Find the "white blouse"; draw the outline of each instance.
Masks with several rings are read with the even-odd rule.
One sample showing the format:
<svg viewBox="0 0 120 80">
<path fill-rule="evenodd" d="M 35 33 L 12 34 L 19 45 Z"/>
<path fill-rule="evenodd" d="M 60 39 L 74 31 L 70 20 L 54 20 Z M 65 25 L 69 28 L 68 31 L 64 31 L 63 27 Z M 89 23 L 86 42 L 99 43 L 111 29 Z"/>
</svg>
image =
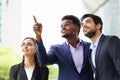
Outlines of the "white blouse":
<svg viewBox="0 0 120 80">
<path fill-rule="evenodd" d="M 32 80 L 31 79 L 33 72 L 34 68 L 25 68 L 26 73 L 28 80 Z"/>
</svg>

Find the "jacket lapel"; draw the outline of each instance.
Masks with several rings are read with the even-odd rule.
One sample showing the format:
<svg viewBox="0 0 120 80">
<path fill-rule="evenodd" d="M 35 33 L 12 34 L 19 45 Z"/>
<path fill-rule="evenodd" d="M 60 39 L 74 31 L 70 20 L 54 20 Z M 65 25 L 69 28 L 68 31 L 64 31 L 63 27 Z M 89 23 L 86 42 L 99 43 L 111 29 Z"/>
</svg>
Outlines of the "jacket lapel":
<svg viewBox="0 0 120 80">
<path fill-rule="evenodd" d="M 22 79 L 23 80 L 28 80 L 27 77 L 24 67 L 23 62 L 20 64 L 20 74 L 19 72 L 20 75 L 19 76 L 20 80 Z"/>
<path fill-rule="evenodd" d="M 65 60 L 66 58 L 68 62 L 70 65 L 75 65 L 70 51 L 69 47 L 66 43 L 66 42 L 62 44 L 62 49 L 63 47 L 62 51 L 63 49 L 63 55 L 65 56 Z"/>
<path fill-rule="evenodd" d="M 89 51 L 88 58 L 91 66 L 94 73 L 96 73 L 96 69 L 93 64 L 91 58 L 92 49 L 89 49 Z"/>
<path fill-rule="evenodd" d="M 96 66 L 96 68 L 98 63 L 100 51 L 101 49 L 100 50 L 101 47 L 105 36 L 103 35 L 102 35 L 99 41 L 99 43 L 97 47 L 95 60 Z"/>
<path fill-rule="evenodd" d="M 88 48 L 89 44 L 88 46 L 84 41 L 82 41 L 83 49 L 83 63 L 81 71 L 83 69 L 86 63 L 86 60 L 88 60 L 87 57 L 88 59 L 89 53 L 89 46 Z"/>
<path fill-rule="evenodd" d="M 36 64 L 32 74 L 31 80 L 36 80 L 37 79 L 41 80 L 41 75 L 42 75 L 39 70 L 40 66 L 37 65 Z M 44 73 L 43 72 L 43 74 L 44 74 Z M 39 74 L 39 75 L 38 76 L 38 74 Z"/>
</svg>

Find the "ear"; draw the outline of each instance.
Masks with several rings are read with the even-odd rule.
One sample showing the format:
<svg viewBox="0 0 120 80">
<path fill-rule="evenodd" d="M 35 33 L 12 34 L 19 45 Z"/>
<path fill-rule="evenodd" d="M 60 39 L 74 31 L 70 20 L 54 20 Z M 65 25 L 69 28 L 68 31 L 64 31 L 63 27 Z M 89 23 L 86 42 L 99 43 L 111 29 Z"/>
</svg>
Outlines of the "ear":
<svg viewBox="0 0 120 80">
<path fill-rule="evenodd" d="M 77 25 L 74 26 L 74 31 L 78 33 L 79 31 L 79 29 Z"/>
<path fill-rule="evenodd" d="M 97 29 L 99 29 L 100 31 L 101 25 L 99 22 L 97 25 Z"/>
</svg>

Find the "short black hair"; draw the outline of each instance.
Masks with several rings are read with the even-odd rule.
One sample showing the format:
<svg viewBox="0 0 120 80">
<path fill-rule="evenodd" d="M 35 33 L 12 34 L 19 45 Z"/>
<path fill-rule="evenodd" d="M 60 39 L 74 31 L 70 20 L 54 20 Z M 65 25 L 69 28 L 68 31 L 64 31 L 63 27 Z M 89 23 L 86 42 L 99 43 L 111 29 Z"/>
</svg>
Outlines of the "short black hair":
<svg viewBox="0 0 120 80">
<path fill-rule="evenodd" d="M 99 16 L 92 14 L 86 14 L 81 17 L 81 22 L 87 17 L 88 17 L 92 18 L 95 24 L 97 25 L 99 22 L 101 25 L 101 29 L 100 30 L 102 33 L 102 28 L 103 24 L 102 20 Z"/>
<path fill-rule="evenodd" d="M 67 19 L 72 20 L 73 24 L 77 25 L 79 29 L 79 30 L 78 34 L 80 32 L 81 24 L 79 18 L 75 17 L 77 16 L 71 15 L 65 15 L 64 17 L 63 15 L 62 21 Z"/>
</svg>

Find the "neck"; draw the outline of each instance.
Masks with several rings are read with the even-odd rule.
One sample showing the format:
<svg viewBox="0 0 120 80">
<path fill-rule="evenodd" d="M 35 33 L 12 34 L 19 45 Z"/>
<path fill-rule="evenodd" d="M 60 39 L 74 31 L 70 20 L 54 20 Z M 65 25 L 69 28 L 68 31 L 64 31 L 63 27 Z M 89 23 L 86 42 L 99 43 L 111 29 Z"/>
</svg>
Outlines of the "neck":
<svg viewBox="0 0 120 80">
<path fill-rule="evenodd" d="M 73 46 L 75 49 L 78 43 L 79 43 L 79 39 L 76 37 L 77 38 L 67 39 L 67 42 Z"/>
<path fill-rule="evenodd" d="M 92 43 L 96 43 L 95 42 L 99 36 L 100 36 L 101 32 L 99 32 L 94 35 L 96 36 L 94 36 L 91 38 L 90 38 L 92 42 Z"/>
<path fill-rule="evenodd" d="M 34 68 L 35 64 L 34 57 L 29 57 L 31 58 L 25 57 L 24 63 L 24 67 L 27 68 Z"/>
</svg>

